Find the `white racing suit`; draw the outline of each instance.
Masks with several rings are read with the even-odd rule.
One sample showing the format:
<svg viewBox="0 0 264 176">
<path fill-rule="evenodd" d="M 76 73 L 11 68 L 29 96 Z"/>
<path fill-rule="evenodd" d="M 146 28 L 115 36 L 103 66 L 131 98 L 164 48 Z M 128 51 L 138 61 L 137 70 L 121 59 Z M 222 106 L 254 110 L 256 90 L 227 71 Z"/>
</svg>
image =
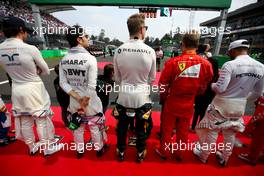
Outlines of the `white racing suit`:
<svg viewBox="0 0 264 176">
<path fill-rule="evenodd" d="M 35 144 L 35 138 L 34 134 L 33 129 L 34 122 L 36 122 L 38 135 L 41 143 L 46 143 L 54 138 L 54 127 L 51 121 L 50 98 L 40 77 L 38 73 L 39 69 L 41 71 L 41 75 L 48 75 L 50 72 L 48 66 L 42 57 L 41 53 L 35 46 L 26 44 L 22 40 L 15 38 L 7 38 L 4 42 L 0 44 L 0 64 L 9 75 L 12 80 L 12 110 L 15 117 L 15 123 L 16 135 L 18 139 L 23 139 L 29 147 L 31 152 Z"/>
<path fill-rule="evenodd" d="M 107 141 L 107 136 L 105 130 L 105 116 L 100 117 L 99 115 L 94 115 L 96 116 L 87 116 L 82 118 L 82 123 L 80 127 L 77 130 L 73 131 L 74 139 L 78 147 L 77 151 L 82 151 L 83 149 L 81 144 L 85 143 L 84 142 L 84 131 L 86 126 L 88 126 L 90 131 L 93 144 L 94 144 L 95 150 L 100 150 L 102 149 L 104 145 L 104 141 Z"/>
<path fill-rule="evenodd" d="M 216 96 L 208 107 L 206 114 L 202 121 L 198 125 L 196 129 L 197 134 L 199 137 L 200 145 L 206 145 L 215 144 L 219 133 L 221 130 L 223 135 L 224 141 L 224 148 L 222 154 L 222 159 L 227 163 L 228 159 L 232 153 L 232 150 L 234 145 L 236 132 L 240 132 L 244 131 L 244 126 L 242 116 L 244 115 L 246 104 L 247 99 L 251 91 L 257 97 L 261 95 L 264 87 L 264 65 L 257 61 L 251 58 L 247 55 L 240 55 L 233 60 L 225 63 L 221 69 L 220 76 L 217 82 L 212 84 L 212 89 L 216 92 Z M 199 157 L 204 161 L 206 161 L 211 151 L 209 150 L 202 150 Z"/>
<path fill-rule="evenodd" d="M 12 87 L 12 91 L 14 96 L 12 96 L 13 107 L 12 109 L 15 120 L 16 138 L 23 140 L 28 146 L 31 151 L 35 145 L 35 137 L 33 129 L 34 123 L 36 124 L 38 137 L 41 144 L 52 144 L 54 140 L 54 132 L 55 134 L 54 126 L 51 120 L 53 113 L 50 108 L 50 101 L 49 96 L 42 82 L 37 83 L 26 83 L 22 85 L 20 84 L 13 83 Z M 31 91 L 22 92 L 20 91 L 26 87 L 29 88 L 32 88 Z"/>
<path fill-rule="evenodd" d="M 96 149 L 101 150 L 104 144 L 107 139 L 106 134 L 102 126 L 103 124 L 104 126 L 105 116 L 99 117 L 97 113 L 102 113 L 102 105 L 101 101 L 97 95 L 95 88 L 96 88 L 97 70 L 97 63 L 96 58 L 81 46 L 77 46 L 70 49 L 68 54 L 64 57 L 60 63 L 60 69 L 59 67 L 60 75 L 60 85 L 65 92 L 68 93 L 72 90 L 76 92 L 82 97 L 86 96 L 90 98 L 89 103 L 85 111 L 86 112 L 85 117 L 82 118 L 82 124 L 77 130 L 73 131 L 74 141 L 77 146 L 77 151 L 83 151 L 84 139 L 84 134 L 85 126 L 88 125 L 90 130 L 91 135 L 93 144 L 97 146 Z M 68 109 L 69 112 L 74 113 L 80 108 L 80 104 L 72 97 L 70 97 L 70 103 Z"/>
<path fill-rule="evenodd" d="M 211 144 L 215 144 L 218 137 L 218 133 L 221 131 L 223 136 L 223 140 L 224 147 L 222 153 L 223 159 L 227 162 L 232 152 L 235 141 L 235 136 L 236 132 L 243 132 L 245 128 L 242 116 L 244 112 L 245 106 L 245 100 L 227 100 L 221 101 L 226 103 L 225 108 L 218 105 L 225 105 L 216 101 L 222 98 L 216 97 L 215 98 L 212 103 L 208 107 L 205 116 L 201 121 L 196 127 L 196 132 L 199 137 L 199 142 L 201 146 L 205 145 L 209 146 Z M 229 116 L 222 115 L 225 114 L 224 109 L 231 110 L 232 106 L 228 106 L 232 104 L 232 103 L 237 105 L 239 106 L 233 106 L 234 110 L 240 109 L 241 111 L 237 111 Z M 208 157 L 211 152 L 211 149 L 207 150 L 203 150 L 200 156 L 203 160 L 207 160 Z M 237 101 L 240 105 L 232 102 Z"/>
</svg>

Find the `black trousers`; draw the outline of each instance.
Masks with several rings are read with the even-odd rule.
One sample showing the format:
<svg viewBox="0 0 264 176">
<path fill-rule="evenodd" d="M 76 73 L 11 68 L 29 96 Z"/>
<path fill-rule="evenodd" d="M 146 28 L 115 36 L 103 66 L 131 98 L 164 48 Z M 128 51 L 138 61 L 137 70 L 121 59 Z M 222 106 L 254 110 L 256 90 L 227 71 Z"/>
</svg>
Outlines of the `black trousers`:
<svg viewBox="0 0 264 176">
<path fill-rule="evenodd" d="M 205 115 L 208 105 L 211 103 L 215 95 L 215 93 L 210 89 L 212 88 L 208 87 L 203 95 L 199 95 L 195 97 L 195 108 L 192 124 L 191 128 L 194 130 L 198 120 L 199 118 L 199 123 L 202 120 Z"/>
<path fill-rule="evenodd" d="M 65 126 L 68 127 L 69 124 L 68 123 L 67 117 L 69 113 L 68 114 L 67 107 L 65 107 L 61 106 L 61 114 L 62 120 Z"/>
<path fill-rule="evenodd" d="M 150 116 L 149 119 L 144 119 L 143 116 L 147 111 L 151 109 L 151 107 L 144 107 L 145 105 L 142 107 L 144 108 L 138 108 L 135 113 L 135 131 L 137 139 L 136 142 L 136 147 L 138 152 L 141 152 L 145 150 L 146 146 L 146 139 L 149 137 L 152 126 L 152 123 L 149 121 L 153 122 Z M 116 132 L 117 130 L 117 147 L 121 152 L 125 151 L 126 147 L 127 135 L 128 127 L 131 122 L 131 118 L 134 118 L 126 115 L 126 108 L 122 107 L 121 108 L 117 108 L 119 114 L 117 127 Z"/>
</svg>

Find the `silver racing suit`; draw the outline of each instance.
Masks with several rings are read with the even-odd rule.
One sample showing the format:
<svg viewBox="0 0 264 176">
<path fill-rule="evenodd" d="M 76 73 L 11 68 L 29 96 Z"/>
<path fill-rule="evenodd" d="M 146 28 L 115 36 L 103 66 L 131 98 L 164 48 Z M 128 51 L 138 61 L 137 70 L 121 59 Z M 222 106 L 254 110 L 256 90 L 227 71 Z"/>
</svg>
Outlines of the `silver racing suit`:
<svg viewBox="0 0 264 176">
<path fill-rule="evenodd" d="M 240 132 L 244 131 L 244 123 L 242 118 L 244 114 L 246 106 L 247 99 L 250 93 L 260 96 L 263 91 L 264 85 L 264 65 L 247 55 L 240 55 L 233 60 L 225 63 L 221 69 L 220 76 L 217 82 L 212 84 L 212 89 L 216 92 L 216 96 L 208 107 L 206 114 L 202 121 L 197 125 L 196 130 L 197 134 L 199 137 L 200 145 L 208 145 L 216 143 L 217 138 L 220 131 L 222 131 L 224 142 L 224 148 L 222 152 L 222 157 L 226 163 L 232 153 L 232 150 L 235 142 L 235 138 L 236 132 Z M 199 157 L 204 161 L 206 161 L 210 153 L 210 150 L 202 150 Z"/>
</svg>

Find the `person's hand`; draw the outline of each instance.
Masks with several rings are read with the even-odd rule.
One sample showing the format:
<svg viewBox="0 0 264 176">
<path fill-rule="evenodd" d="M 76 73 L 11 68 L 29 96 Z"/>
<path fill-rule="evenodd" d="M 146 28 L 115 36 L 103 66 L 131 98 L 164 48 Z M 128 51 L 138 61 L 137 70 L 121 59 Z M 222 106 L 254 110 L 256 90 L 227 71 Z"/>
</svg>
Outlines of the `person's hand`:
<svg viewBox="0 0 264 176">
<path fill-rule="evenodd" d="M 39 76 L 42 72 L 42 71 L 37 65 L 37 73 Z"/>
<path fill-rule="evenodd" d="M 80 106 L 80 108 L 78 110 L 78 114 L 82 115 L 86 113 L 86 109 L 89 104 L 90 97 L 85 96 L 83 97 L 79 100 Z"/>
<path fill-rule="evenodd" d="M 5 105 L 4 105 L 0 108 L 0 112 L 7 112 L 7 109 Z"/>
</svg>

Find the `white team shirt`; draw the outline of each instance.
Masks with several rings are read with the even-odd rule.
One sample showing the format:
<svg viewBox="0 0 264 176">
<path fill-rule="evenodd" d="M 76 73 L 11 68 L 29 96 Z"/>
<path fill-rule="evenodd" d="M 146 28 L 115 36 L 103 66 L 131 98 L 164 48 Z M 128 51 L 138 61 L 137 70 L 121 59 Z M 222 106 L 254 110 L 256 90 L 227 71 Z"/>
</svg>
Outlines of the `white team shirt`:
<svg viewBox="0 0 264 176">
<path fill-rule="evenodd" d="M 102 107 L 101 102 L 95 91 L 96 87 L 97 73 L 97 63 L 96 58 L 89 53 L 86 49 L 80 46 L 78 46 L 70 49 L 67 55 L 61 60 L 59 69 L 60 81 L 60 85 L 65 92 L 68 93 L 72 90 L 76 91 L 81 96 L 86 96 L 90 97 L 88 108 L 87 115 L 94 115 L 98 113 L 98 112 L 102 112 Z M 79 107 L 79 103 L 74 99 L 70 96 L 70 104 L 69 109 L 72 113 L 76 112 Z"/>
<path fill-rule="evenodd" d="M 250 92 L 252 92 L 260 96 L 264 89 L 264 65 L 247 55 L 240 55 L 233 60 L 225 63 L 222 68 L 221 71 L 220 76 L 217 82 L 212 84 L 212 89 L 219 95 L 223 97 L 230 98 L 237 98 L 246 99 L 248 96 Z"/>
<path fill-rule="evenodd" d="M 18 83 L 35 82 L 39 82 L 42 80 L 41 79 L 37 73 L 37 65 L 42 71 L 41 75 L 45 75 L 50 73 L 48 66 L 44 60 L 43 59 L 40 52 L 35 46 L 24 43 L 22 40 L 15 38 L 9 38 L 4 41 L 4 42 L 0 44 L 0 64 L 4 69 L 10 76 L 12 80 L 12 82 Z"/>
<path fill-rule="evenodd" d="M 4 42 L 0 44 L 0 64 L 4 69 L 10 76 L 12 80 L 12 110 L 14 116 L 27 115 L 40 116 L 38 115 L 43 114 L 43 111 L 48 111 L 50 108 L 50 98 L 40 77 L 37 73 L 37 66 L 42 70 L 42 76 L 50 73 L 48 66 L 44 60 L 39 50 L 34 46 L 25 43 L 21 40 L 16 38 L 7 38 Z"/>
<path fill-rule="evenodd" d="M 137 108 L 145 104 L 151 102 L 150 97 L 150 91 L 144 88 L 149 88 L 149 84 L 150 84 L 155 80 L 156 76 L 156 58 L 155 51 L 150 47 L 144 44 L 142 40 L 129 40 L 128 42 L 120 46 L 116 51 L 114 58 L 115 81 L 120 83 L 121 89 L 118 96 L 117 103 L 130 108 Z"/>
</svg>

